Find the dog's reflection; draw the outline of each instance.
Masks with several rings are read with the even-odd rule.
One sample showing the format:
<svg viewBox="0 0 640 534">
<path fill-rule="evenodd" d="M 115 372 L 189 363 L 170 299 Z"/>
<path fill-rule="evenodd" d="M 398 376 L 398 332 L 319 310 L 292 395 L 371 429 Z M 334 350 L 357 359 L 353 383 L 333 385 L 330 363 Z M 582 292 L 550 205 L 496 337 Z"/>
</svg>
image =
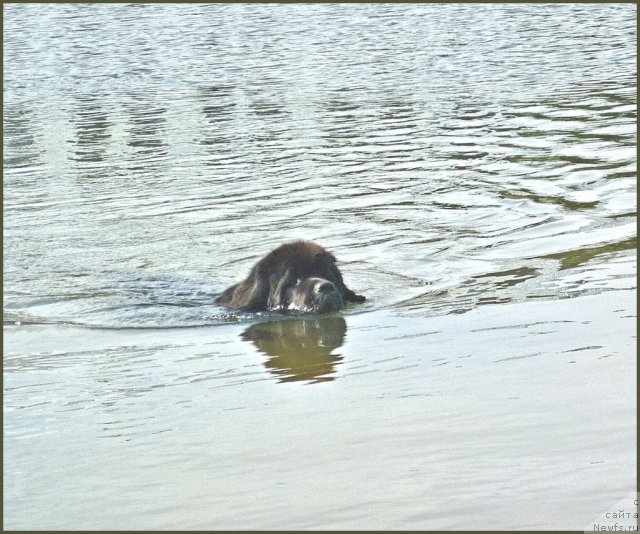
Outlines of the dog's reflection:
<svg viewBox="0 0 640 534">
<path fill-rule="evenodd" d="M 264 365 L 273 374 L 279 377 L 279 382 L 306 381 L 313 383 L 333 380 L 334 367 L 342 361 L 340 354 L 332 354 L 332 351 L 342 345 L 346 331 L 346 322 L 341 316 L 329 316 L 320 318 L 292 319 L 254 324 L 242 334 L 242 339 L 252 342 L 259 351 L 270 357 Z"/>
</svg>

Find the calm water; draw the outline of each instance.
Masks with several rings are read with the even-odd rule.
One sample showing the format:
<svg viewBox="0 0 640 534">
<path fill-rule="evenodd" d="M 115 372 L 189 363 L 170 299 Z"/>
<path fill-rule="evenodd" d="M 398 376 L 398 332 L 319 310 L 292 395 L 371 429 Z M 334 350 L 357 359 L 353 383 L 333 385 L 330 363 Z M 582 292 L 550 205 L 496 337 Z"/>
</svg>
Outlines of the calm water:
<svg viewBox="0 0 640 534">
<path fill-rule="evenodd" d="M 636 5 L 52 5 L 4 5 L 4 528 L 289 529 L 583 528 L 636 487 Z M 347 284 L 369 300 L 336 316 L 284 320 L 279 316 L 238 314 L 211 304 L 215 294 L 246 275 L 253 262 L 274 247 L 294 238 L 313 238 L 337 255 Z"/>
</svg>

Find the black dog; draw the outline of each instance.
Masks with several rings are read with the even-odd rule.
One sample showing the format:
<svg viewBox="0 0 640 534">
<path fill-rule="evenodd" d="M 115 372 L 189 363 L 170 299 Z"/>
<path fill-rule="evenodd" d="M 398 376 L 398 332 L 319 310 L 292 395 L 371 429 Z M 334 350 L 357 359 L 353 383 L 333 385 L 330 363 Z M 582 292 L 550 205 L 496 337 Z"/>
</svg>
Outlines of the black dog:
<svg viewBox="0 0 640 534">
<path fill-rule="evenodd" d="M 281 246 L 269 253 L 255 265 L 245 280 L 228 288 L 215 299 L 216 303 L 231 307 L 254 311 L 272 310 L 276 311 L 329 312 L 340 310 L 348 302 L 363 302 L 365 297 L 356 294 L 345 286 L 341 275 L 335 263 L 335 257 L 318 244 L 308 241 L 295 241 Z"/>
</svg>

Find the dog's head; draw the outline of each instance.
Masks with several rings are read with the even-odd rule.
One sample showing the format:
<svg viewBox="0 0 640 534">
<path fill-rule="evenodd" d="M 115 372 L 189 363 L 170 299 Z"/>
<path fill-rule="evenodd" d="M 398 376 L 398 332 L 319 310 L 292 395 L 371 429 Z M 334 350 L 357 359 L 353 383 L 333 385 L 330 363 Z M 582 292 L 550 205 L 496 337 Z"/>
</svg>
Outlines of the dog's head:
<svg viewBox="0 0 640 534">
<path fill-rule="evenodd" d="M 267 255 L 254 266 L 246 280 L 224 292 L 217 301 L 231 306 L 255 310 L 272 310 L 306 312 L 330 312 L 342 309 L 346 302 L 363 302 L 365 297 L 357 295 L 346 287 L 337 266 L 335 257 L 323 248 L 315 243 L 307 241 L 299 241 L 283 245 Z"/>
</svg>

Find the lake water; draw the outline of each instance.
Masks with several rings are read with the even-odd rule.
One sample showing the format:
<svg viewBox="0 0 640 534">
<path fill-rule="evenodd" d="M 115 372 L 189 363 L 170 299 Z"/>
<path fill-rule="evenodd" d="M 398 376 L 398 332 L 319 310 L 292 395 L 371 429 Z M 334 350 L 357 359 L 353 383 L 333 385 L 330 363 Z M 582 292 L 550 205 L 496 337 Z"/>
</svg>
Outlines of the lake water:
<svg viewBox="0 0 640 534">
<path fill-rule="evenodd" d="M 636 5 L 470 5 L 11 4 L 3 6 L 4 20 L 4 528 L 14 529 L 583 529 L 636 488 L 636 206 Z M 278 244 L 298 238 L 313 239 L 336 254 L 347 285 L 368 299 L 334 316 L 288 318 L 274 314 L 238 313 L 213 305 L 215 294 L 245 276 L 254 262 Z"/>
</svg>

